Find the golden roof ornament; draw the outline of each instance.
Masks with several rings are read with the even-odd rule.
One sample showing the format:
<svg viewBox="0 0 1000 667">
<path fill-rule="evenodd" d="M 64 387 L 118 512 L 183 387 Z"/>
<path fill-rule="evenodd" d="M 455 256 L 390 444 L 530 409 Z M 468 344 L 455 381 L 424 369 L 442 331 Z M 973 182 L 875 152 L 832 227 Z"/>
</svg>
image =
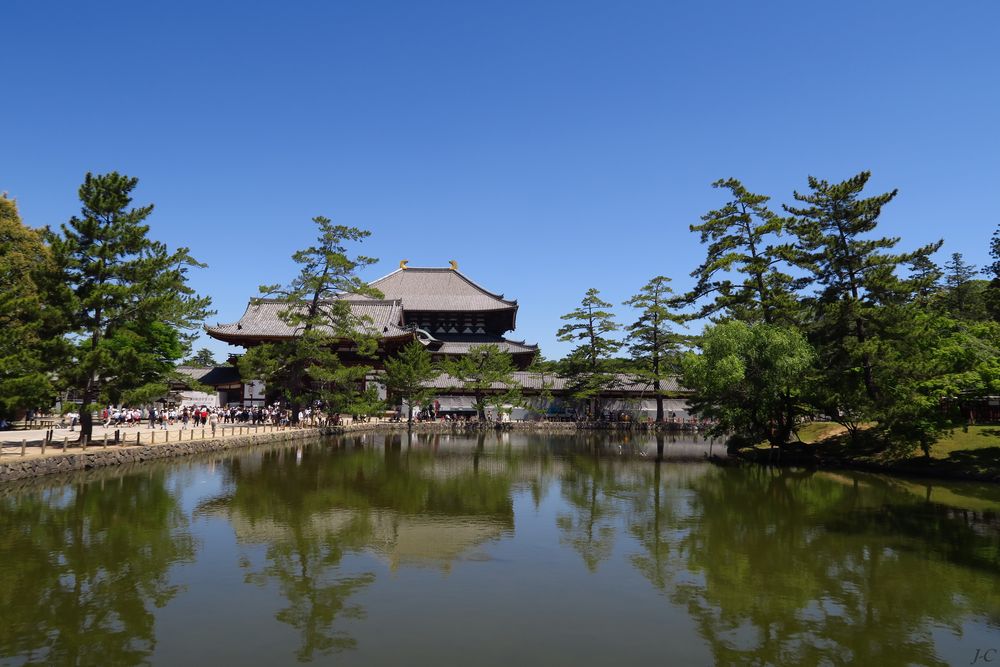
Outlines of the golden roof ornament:
<svg viewBox="0 0 1000 667">
<path fill-rule="evenodd" d="M 455 271 L 458 271 L 458 265 L 457 261 L 453 260 L 449 260 L 450 268 Z"/>
<path fill-rule="evenodd" d="M 408 259 L 404 259 L 399 261 L 399 269 L 404 270 L 405 270 L 409 267 L 407 267 Z"/>
</svg>

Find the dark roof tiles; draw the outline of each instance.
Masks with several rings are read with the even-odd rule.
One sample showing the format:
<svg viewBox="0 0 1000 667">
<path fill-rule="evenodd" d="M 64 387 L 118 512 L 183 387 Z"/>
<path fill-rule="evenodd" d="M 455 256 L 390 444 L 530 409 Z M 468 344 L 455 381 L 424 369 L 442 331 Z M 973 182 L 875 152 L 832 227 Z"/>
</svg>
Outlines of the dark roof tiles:
<svg viewBox="0 0 1000 667">
<path fill-rule="evenodd" d="M 280 313 L 288 309 L 289 305 L 287 301 L 268 299 L 255 299 L 249 303 L 245 312 L 238 322 L 208 327 L 207 332 L 214 337 L 223 339 L 230 338 L 261 338 L 265 339 L 290 338 L 296 336 L 296 328 L 292 327 L 281 318 Z M 349 303 L 352 315 L 366 320 L 363 331 L 368 334 L 384 338 L 408 335 L 409 331 L 402 327 L 402 309 L 399 300 L 351 299 L 344 299 Z"/>
<path fill-rule="evenodd" d="M 399 269 L 373 282 L 370 286 L 382 292 L 386 299 L 400 299 L 407 311 L 441 311 L 446 312 L 507 310 L 517 308 L 516 301 L 504 299 L 503 295 L 490 292 L 456 270 L 449 268 L 430 268 L 409 267 Z"/>
</svg>

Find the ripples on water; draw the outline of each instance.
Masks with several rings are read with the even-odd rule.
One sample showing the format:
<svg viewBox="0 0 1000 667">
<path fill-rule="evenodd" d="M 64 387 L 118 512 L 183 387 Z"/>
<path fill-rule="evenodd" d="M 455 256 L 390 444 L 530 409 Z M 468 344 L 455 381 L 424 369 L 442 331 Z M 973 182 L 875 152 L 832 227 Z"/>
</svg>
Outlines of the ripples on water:
<svg viewBox="0 0 1000 667">
<path fill-rule="evenodd" d="M 1000 648 L 1000 489 L 989 485 L 916 482 L 871 475 L 711 465 L 705 457 L 725 449 L 699 440 L 663 441 L 665 462 L 656 463 L 657 442 L 649 437 L 490 435 L 483 437 L 369 435 L 204 457 L 0 487 L 0 654 L 3 664 L 286 664 L 295 661 L 344 664 L 628 664 L 646 660 L 679 664 L 970 664 L 979 649 Z"/>
</svg>

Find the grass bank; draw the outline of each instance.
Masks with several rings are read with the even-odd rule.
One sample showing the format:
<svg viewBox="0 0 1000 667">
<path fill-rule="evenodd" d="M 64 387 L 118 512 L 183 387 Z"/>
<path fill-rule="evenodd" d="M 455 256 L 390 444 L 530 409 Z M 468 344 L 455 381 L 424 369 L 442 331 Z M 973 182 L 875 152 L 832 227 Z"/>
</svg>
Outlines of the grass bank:
<svg viewBox="0 0 1000 667">
<path fill-rule="evenodd" d="M 851 468 L 918 476 L 1000 482 L 1000 425 L 978 425 L 955 428 L 942 434 L 931 448 L 929 456 L 925 456 L 919 447 L 905 448 L 894 446 L 880 439 L 875 431 L 862 431 L 853 441 L 842 426 L 831 422 L 812 422 L 804 425 L 799 431 L 799 441 L 783 454 L 786 463 L 802 463 L 824 468 Z M 764 449 L 747 452 L 746 458 L 758 460 L 773 454 Z"/>
</svg>

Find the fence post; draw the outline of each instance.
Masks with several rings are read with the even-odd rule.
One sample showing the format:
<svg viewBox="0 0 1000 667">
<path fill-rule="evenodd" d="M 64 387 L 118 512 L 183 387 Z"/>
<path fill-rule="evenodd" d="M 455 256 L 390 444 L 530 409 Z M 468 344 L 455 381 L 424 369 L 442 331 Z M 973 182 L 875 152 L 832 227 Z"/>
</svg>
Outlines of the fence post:
<svg viewBox="0 0 1000 667">
<path fill-rule="evenodd" d="M 103 448 L 107 450 L 108 444 L 108 436 L 106 432 L 105 432 L 103 440 Z"/>
<path fill-rule="evenodd" d="M 45 456 L 47 441 L 48 443 L 49 436 L 51 436 L 51 432 L 50 431 L 43 440 L 41 446 L 41 455 Z"/>
<path fill-rule="evenodd" d="M 135 435 L 137 435 L 136 440 L 136 446 L 139 446 L 141 441 L 141 431 L 140 431 Z"/>
<path fill-rule="evenodd" d="M 21 448 L 21 455 L 23 458 L 26 454 L 26 439 L 22 439 Z"/>
<path fill-rule="evenodd" d="M 63 442 L 63 446 L 62 448 L 63 452 L 67 452 L 68 440 L 68 436 L 64 436 Z"/>
<path fill-rule="evenodd" d="M 156 430 L 154 429 L 151 433 L 151 437 L 150 444 L 155 444 L 156 440 Z"/>
<path fill-rule="evenodd" d="M 85 436 L 81 436 L 82 450 L 82 451 L 86 451 L 87 445 L 87 437 Z"/>
</svg>

